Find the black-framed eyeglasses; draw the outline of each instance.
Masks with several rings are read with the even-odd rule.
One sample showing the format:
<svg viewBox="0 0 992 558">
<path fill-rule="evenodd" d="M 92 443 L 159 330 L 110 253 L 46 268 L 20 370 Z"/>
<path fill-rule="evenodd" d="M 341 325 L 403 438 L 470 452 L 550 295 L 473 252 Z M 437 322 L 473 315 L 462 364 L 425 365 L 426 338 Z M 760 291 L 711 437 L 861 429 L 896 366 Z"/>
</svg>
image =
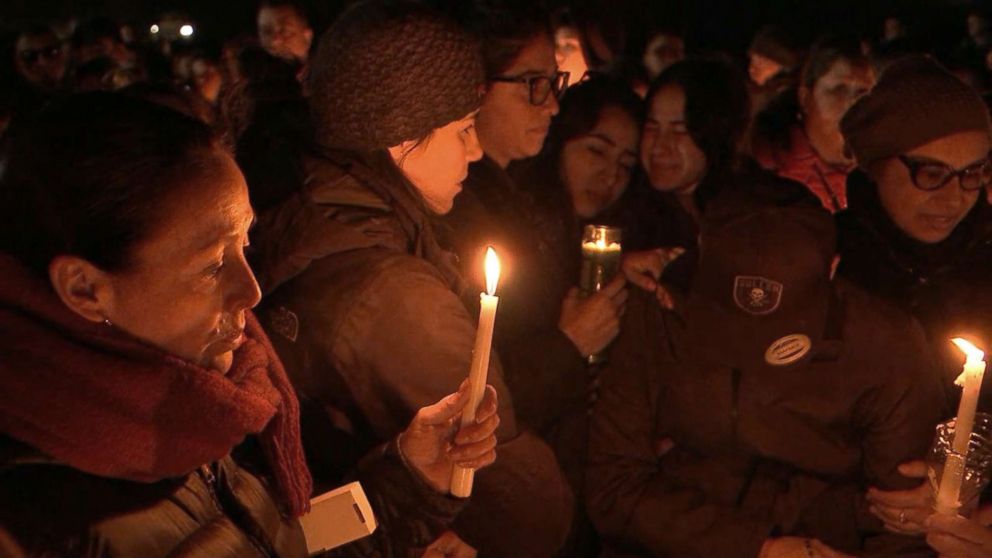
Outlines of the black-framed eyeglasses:
<svg viewBox="0 0 992 558">
<path fill-rule="evenodd" d="M 985 159 L 958 170 L 939 162 L 915 159 L 905 155 L 899 155 L 898 158 L 908 169 L 912 182 L 916 188 L 926 191 L 938 190 L 951 181 L 954 177 L 958 177 L 960 186 L 964 191 L 973 191 L 981 189 L 992 184 L 992 160 L 989 154 Z"/>
<path fill-rule="evenodd" d="M 532 105 L 539 106 L 544 105 L 550 95 L 554 93 L 556 99 L 560 99 L 562 95 L 567 87 L 569 78 L 569 72 L 558 71 L 551 77 L 543 75 L 529 76 L 498 76 L 491 78 L 491 81 L 499 82 L 527 84 L 529 93 L 529 101 Z"/>
</svg>

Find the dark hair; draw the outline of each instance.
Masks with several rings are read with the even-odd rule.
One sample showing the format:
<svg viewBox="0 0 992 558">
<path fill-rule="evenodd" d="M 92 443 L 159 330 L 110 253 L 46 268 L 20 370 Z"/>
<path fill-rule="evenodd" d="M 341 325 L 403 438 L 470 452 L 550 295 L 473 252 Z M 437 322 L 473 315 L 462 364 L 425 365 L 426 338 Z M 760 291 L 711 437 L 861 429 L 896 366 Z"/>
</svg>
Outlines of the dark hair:
<svg viewBox="0 0 992 558">
<path fill-rule="evenodd" d="M 870 67 L 872 63 L 861 50 L 859 41 L 855 37 L 840 35 L 824 35 L 813 44 L 801 71 L 798 85 L 783 92 L 770 102 L 766 108 L 755 117 L 751 140 L 754 148 L 758 150 L 769 148 L 787 151 L 791 146 L 790 129 L 799 123 L 800 107 L 798 97 L 798 86 L 806 87 L 812 89 L 818 80 L 824 76 L 836 62 L 843 60 L 855 65 Z"/>
<path fill-rule="evenodd" d="M 111 40 L 115 43 L 123 44 L 123 38 L 121 34 L 119 24 L 114 20 L 107 18 L 94 18 L 83 23 L 78 26 L 72 36 L 72 43 L 74 47 L 96 43 L 101 39 L 107 38 Z"/>
<path fill-rule="evenodd" d="M 532 193 L 535 199 L 555 212 L 572 214 L 569 194 L 560 174 L 562 152 L 565 144 L 574 139 L 587 134 L 596 126 L 605 108 L 616 107 L 628 114 L 638 127 L 644 122 L 644 103 L 623 80 L 606 76 L 598 75 L 567 89 L 560 105 L 560 112 L 552 121 L 548 135 L 541 152 L 534 158 L 516 165 L 512 173 L 521 185 Z"/>
<path fill-rule="evenodd" d="M 690 136 L 707 157 L 708 174 L 735 168 L 739 160 L 742 139 L 748 127 L 750 116 L 750 103 L 746 80 L 742 72 L 728 62 L 720 58 L 700 58 L 685 60 L 672 65 L 659 75 L 649 89 L 647 96 L 647 106 L 650 107 L 656 94 L 663 88 L 673 85 L 680 87 L 685 95 L 685 121 Z"/>
<path fill-rule="evenodd" d="M 519 2 L 496 5 L 485 5 L 479 1 L 471 12 L 460 14 L 459 19 L 466 20 L 467 26 L 481 41 L 485 73 L 487 79 L 503 74 L 514 62 L 525 48 L 538 37 L 544 36 L 553 42 L 554 34 L 551 25 L 550 15 L 545 11 L 533 5 Z M 462 2 L 467 5 L 472 3 Z"/>
<path fill-rule="evenodd" d="M 0 160 L 0 251 L 7 252 L 41 275 L 47 275 L 47 267 L 53 258 L 64 253 L 79 256 L 108 271 L 127 269 L 134 246 L 149 235 L 160 218 L 161 205 L 185 186 L 215 169 L 215 158 L 220 145 L 208 126 L 167 108 L 139 99 L 115 93 L 96 92 L 71 96 L 49 106 L 30 119 L 13 126 Z"/>
<path fill-rule="evenodd" d="M 295 0 L 262 0 L 259 4 L 257 12 L 264 8 L 288 8 L 292 10 L 302 19 L 306 22 L 308 26 L 311 25 L 311 16 L 308 9 L 302 2 Z"/>
</svg>

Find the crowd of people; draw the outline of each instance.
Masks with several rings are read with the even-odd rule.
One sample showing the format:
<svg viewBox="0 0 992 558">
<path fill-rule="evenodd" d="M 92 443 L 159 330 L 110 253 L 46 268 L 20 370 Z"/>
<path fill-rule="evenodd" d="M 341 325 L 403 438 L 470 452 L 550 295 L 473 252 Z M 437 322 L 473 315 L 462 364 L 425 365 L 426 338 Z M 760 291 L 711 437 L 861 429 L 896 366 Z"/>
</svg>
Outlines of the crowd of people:
<svg viewBox="0 0 992 558">
<path fill-rule="evenodd" d="M 633 41 L 607 7 L 556 8 L 499 1 L 359 0 L 320 31 L 305 6 L 289 0 L 264 0 L 257 8 L 257 34 L 231 38 L 214 50 L 161 38 L 143 42 L 112 19 L 23 27 L 5 41 L 0 116 L 0 557 L 302 557 L 308 554 L 301 523 L 312 498 L 353 480 L 361 481 L 380 527 L 370 536 L 331 551 L 331 557 L 658 557 L 831 558 L 887 556 L 992 557 L 992 506 L 976 494 L 951 514 L 934 513 L 934 464 L 925 462 L 939 424 L 955 416 L 963 356 L 949 341 L 958 336 L 992 349 L 992 125 L 984 93 L 992 36 L 982 12 L 967 13 L 959 44 L 929 44 L 889 17 L 880 38 L 825 34 L 806 44 L 773 25 L 758 30 L 745 53 L 716 52 L 667 25 Z M 499 302 L 486 388 L 476 411 L 468 375 L 477 335 L 485 253 L 491 246 L 500 257 Z M 623 264 L 595 293 L 579 291 L 583 228 L 593 223 L 622 229 Z M 470 497 L 451 495 L 455 467 L 477 470 Z"/>
</svg>

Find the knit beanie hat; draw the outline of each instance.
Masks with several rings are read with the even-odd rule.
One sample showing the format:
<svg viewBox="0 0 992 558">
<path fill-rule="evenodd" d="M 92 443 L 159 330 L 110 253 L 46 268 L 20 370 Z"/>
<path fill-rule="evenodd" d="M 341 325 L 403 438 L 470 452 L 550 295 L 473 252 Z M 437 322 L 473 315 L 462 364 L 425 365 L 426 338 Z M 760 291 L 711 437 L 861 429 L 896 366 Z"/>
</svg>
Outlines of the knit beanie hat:
<svg viewBox="0 0 992 558">
<path fill-rule="evenodd" d="M 956 133 L 970 131 L 988 132 L 990 126 L 989 111 L 978 93 L 930 58 L 916 54 L 894 62 L 884 70 L 872 91 L 858 100 L 846 113 L 840 124 L 847 148 L 863 170 L 875 161 L 904 153 L 929 142 Z"/>
<path fill-rule="evenodd" d="M 426 136 L 433 130 L 465 116 L 480 106 L 484 77 L 478 43 L 456 23 L 423 4 L 405 0 L 371 0 L 359 3 L 348 9 L 322 37 L 311 67 L 309 101 L 320 145 L 362 151 L 382 149 Z"/>
</svg>

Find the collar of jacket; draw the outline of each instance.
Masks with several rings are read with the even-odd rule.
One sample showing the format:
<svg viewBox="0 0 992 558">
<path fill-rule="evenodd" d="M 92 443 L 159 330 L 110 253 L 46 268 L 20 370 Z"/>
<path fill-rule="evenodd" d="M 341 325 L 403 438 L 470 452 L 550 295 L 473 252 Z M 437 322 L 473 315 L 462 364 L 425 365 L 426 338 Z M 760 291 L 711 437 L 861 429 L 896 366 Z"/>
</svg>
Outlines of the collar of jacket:
<svg viewBox="0 0 992 558">
<path fill-rule="evenodd" d="M 852 227 L 851 235 L 859 238 L 849 238 L 847 246 L 840 246 L 846 256 L 853 256 L 855 252 L 866 251 L 865 255 L 871 259 L 882 258 L 916 283 L 929 283 L 935 277 L 958 269 L 974 258 L 979 248 L 992 243 L 992 227 L 989 219 L 990 209 L 984 193 L 980 194 L 975 206 L 956 228 L 948 238 L 938 244 L 924 244 L 909 237 L 898 228 L 881 205 L 876 186 L 864 171 L 857 169 L 848 176 L 848 209 L 838 216 L 843 229 L 845 224 Z M 856 243 L 862 250 L 851 250 Z"/>
</svg>

